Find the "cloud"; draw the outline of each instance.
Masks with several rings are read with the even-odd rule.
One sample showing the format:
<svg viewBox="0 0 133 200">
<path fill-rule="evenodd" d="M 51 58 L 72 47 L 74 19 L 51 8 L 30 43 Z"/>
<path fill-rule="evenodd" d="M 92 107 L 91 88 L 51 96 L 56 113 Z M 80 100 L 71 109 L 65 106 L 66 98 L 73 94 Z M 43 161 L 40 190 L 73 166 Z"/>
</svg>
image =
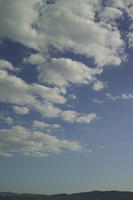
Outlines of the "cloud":
<svg viewBox="0 0 133 200">
<path fill-rule="evenodd" d="M 44 117 L 53 118 L 59 118 L 68 122 L 73 123 L 90 123 L 98 118 L 96 114 L 97 113 L 93 113 L 85 114 L 77 112 L 74 110 L 63 110 L 59 108 L 54 106 L 54 105 L 50 103 L 46 103 L 44 104 L 36 104 L 35 106 L 36 110 L 38 110 Z"/>
<path fill-rule="evenodd" d="M 14 126 L 10 129 L 0 129 L 0 154 L 1 156 L 16 155 L 22 155 L 44 157 L 53 154 L 61 153 L 64 148 L 73 151 L 81 151 L 82 147 L 81 146 L 78 142 L 60 139 L 55 136 L 49 135 L 42 132 L 39 132 L 28 129 L 22 126 Z"/>
<path fill-rule="evenodd" d="M 48 129 L 46 128 L 51 129 L 56 129 L 60 128 L 60 125 L 58 124 L 49 124 L 45 122 L 35 120 L 33 123 L 33 127 L 41 128 L 45 128 Z"/>
<path fill-rule="evenodd" d="M 4 69 L 14 71 L 16 70 L 13 65 L 9 62 L 3 59 L 0 59 L 0 69 Z"/>
<path fill-rule="evenodd" d="M 23 107 L 22 105 L 22 107 L 18 106 L 13 106 L 13 109 L 16 114 L 23 115 L 29 114 L 29 109 L 27 107 Z"/>
<path fill-rule="evenodd" d="M 105 7 L 104 9 L 103 7 L 103 12 L 100 12 L 99 15 L 100 20 L 104 21 L 106 23 L 112 23 L 113 26 L 114 22 L 116 26 L 116 21 L 114 20 L 121 18 L 123 15 L 122 11 L 116 8 L 110 7 Z"/>
<path fill-rule="evenodd" d="M 107 5 L 104 10 L 100 0 L 75 0 L 59 0 L 52 4 L 47 4 L 46 1 L 38 0 L 32 0 L 28 1 L 24 0 L 20 2 L 16 0 L 10 1 L 11 0 L 3 1 L 5 0 L 0 0 L 0 23 L 1 29 L 0 38 L 8 38 L 14 41 L 18 41 L 24 45 L 35 49 L 41 52 L 45 51 L 49 51 L 49 46 L 53 46 L 58 49 L 62 51 L 68 50 L 94 58 L 97 65 L 101 66 L 109 64 L 114 65 L 119 65 L 123 59 L 122 52 L 124 43 L 121 37 L 120 31 L 119 31 L 116 23 L 115 27 L 110 20 L 115 20 L 123 14 L 119 7 L 125 9 L 131 17 L 128 7 L 130 2 L 119 1 L 117 2 L 108 0 Z M 96 17 L 100 12 L 99 22 Z M 41 61 L 41 57 L 35 58 Z M 104 19 L 108 19 L 108 22 Z M 31 61 L 33 59 L 31 56 Z"/>
<path fill-rule="evenodd" d="M 73 110 L 69 110 L 67 111 L 62 111 L 61 116 L 63 119 L 69 122 L 85 123 L 89 123 L 97 119 L 97 117 L 96 113 L 84 114 L 80 114 Z"/>
<path fill-rule="evenodd" d="M 2 152 L 0 150 L 0 157 L 11 157 L 12 155 L 13 154 Z"/>
<path fill-rule="evenodd" d="M 28 64 L 29 63 L 33 65 L 40 64 L 44 62 L 45 60 L 44 56 L 43 56 L 38 53 L 36 54 L 31 54 L 30 56 L 23 59 L 23 62 Z"/>
<path fill-rule="evenodd" d="M 130 94 L 125 94 L 123 93 L 122 95 L 118 96 L 113 96 L 112 94 L 108 93 L 106 95 L 107 98 L 113 101 L 124 100 L 126 100 L 133 99 L 133 94 L 129 93 Z"/>
<path fill-rule="evenodd" d="M 28 84 L 20 78 L 13 75 L 8 74 L 5 70 L 0 70 L 0 95 L 1 93 L 0 100 L 2 102 L 11 103 L 20 105 L 24 105 L 28 104 L 29 105 L 34 104 L 38 102 L 37 96 L 39 96 L 44 100 L 45 100 L 56 103 L 65 103 L 66 101 L 65 97 L 60 94 L 65 92 L 65 90 L 56 88 L 50 88 L 42 85 L 36 84 L 37 83 L 31 85 L 29 84 Z"/>
<path fill-rule="evenodd" d="M 104 83 L 98 80 L 96 80 L 93 86 L 93 89 L 97 91 L 101 90 L 106 87 L 107 83 Z"/>
<path fill-rule="evenodd" d="M 2 113 L 0 113 L 0 120 L 4 121 L 4 123 L 9 124 L 13 124 L 13 119 L 11 117 L 7 116 L 6 116 Z"/>
<path fill-rule="evenodd" d="M 24 58 L 24 62 L 32 64 L 37 64 L 38 71 L 39 73 L 38 78 L 41 83 L 47 83 L 61 87 L 66 87 L 71 85 L 69 84 L 75 84 L 79 85 L 86 84 L 94 84 L 93 89 L 96 90 L 100 90 L 104 88 L 105 86 L 105 84 L 98 80 L 97 81 L 96 75 L 102 73 L 102 69 L 94 68 L 90 68 L 84 64 L 80 62 L 75 61 L 68 58 L 49 58 L 47 59 L 38 54 L 32 54 L 32 55 L 26 58 Z"/>
<path fill-rule="evenodd" d="M 97 69 L 93 69 L 88 67 L 80 62 L 75 61 L 67 58 L 54 58 L 50 60 L 50 62 L 47 61 L 39 66 L 38 65 L 39 76 L 39 80 L 43 83 L 48 82 L 46 83 L 52 84 L 63 87 L 64 86 L 68 86 L 70 83 L 82 85 L 80 84 L 88 84 L 94 81 L 95 79 L 95 75 L 101 73 L 101 70 Z"/>
<path fill-rule="evenodd" d="M 36 9 L 36 5 L 39 3 L 41 3 L 41 0 L 32 0 L 28 1 L 24 0 L 23 1 L 13 0 L 12 1 L 8 0 L 0 0 L 0 28 L 1 26 L 0 37 L 3 38 L 7 38 L 21 43 L 26 46 L 33 48 L 38 49 L 38 41 L 40 36 L 38 35 L 37 31 L 34 27 L 33 24 L 37 21 L 39 13 L 38 13 Z"/>
<path fill-rule="evenodd" d="M 97 99 L 93 99 L 93 102 L 97 104 L 103 104 L 104 102 L 104 101 Z"/>
<path fill-rule="evenodd" d="M 88 116 L 90 115 L 87 115 L 81 114 L 75 111 L 69 110 L 65 111 L 54 105 L 55 103 L 58 104 L 62 104 L 66 103 L 66 98 L 62 95 L 66 93 L 66 90 L 63 88 L 56 88 L 58 87 L 50 88 L 36 83 L 34 84 L 28 84 L 20 78 L 13 75 L 8 74 L 5 70 L 0 70 L 0 94 L 1 94 L 0 98 L 0 102 L 15 104 L 18 106 L 22 106 L 20 109 L 20 107 L 14 108 L 18 111 L 16 112 L 22 113 L 22 109 L 24 110 L 22 107 L 25 106 L 29 108 L 27 109 L 32 109 L 36 110 L 41 113 L 44 117 L 53 118 L 57 117 L 67 121 L 76 122 L 90 123 L 91 120 L 83 120 L 83 118 L 85 118 L 89 119 Z M 78 119 L 81 118 L 81 121 Z"/>
<path fill-rule="evenodd" d="M 66 50 L 85 55 L 88 57 L 94 57 L 95 61 L 98 66 L 103 66 L 108 64 L 115 65 L 119 65 L 123 59 L 122 54 L 124 42 L 121 38 L 121 35 L 117 27 L 108 22 L 105 22 L 105 17 L 101 17 L 101 21 L 96 21 L 96 13 L 100 12 L 104 12 L 102 16 L 105 16 L 105 11 L 101 5 L 101 0 L 92 0 L 88 1 L 86 0 L 82 1 L 80 0 L 74 1 L 70 0 L 64 1 L 66 0 L 58 0 L 53 6 L 49 5 L 45 5 L 42 10 L 42 14 L 40 18 L 37 23 L 38 29 L 42 34 L 44 38 L 43 40 L 42 47 L 48 48 L 51 44 L 53 46 L 61 51 L 66 51 Z M 110 18 L 112 14 L 116 18 L 114 19 L 118 18 L 118 11 L 114 8 L 113 12 L 110 7 Z"/>
<path fill-rule="evenodd" d="M 68 98 L 74 100 L 78 99 L 77 98 L 75 94 L 71 94 L 71 96 L 70 94 Z"/>
</svg>

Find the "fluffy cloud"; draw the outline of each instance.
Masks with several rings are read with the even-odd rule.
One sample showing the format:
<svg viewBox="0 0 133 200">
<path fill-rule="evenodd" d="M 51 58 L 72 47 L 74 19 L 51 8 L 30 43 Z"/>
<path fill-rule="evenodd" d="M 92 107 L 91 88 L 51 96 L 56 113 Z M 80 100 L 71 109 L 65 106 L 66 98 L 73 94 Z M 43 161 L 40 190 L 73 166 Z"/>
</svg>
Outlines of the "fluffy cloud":
<svg viewBox="0 0 133 200">
<path fill-rule="evenodd" d="M 97 91 L 101 90 L 106 87 L 107 84 L 102 82 L 98 80 L 96 80 L 93 86 L 93 89 Z"/>
<path fill-rule="evenodd" d="M 112 94 L 108 93 L 106 95 L 107 98 L 113 101 L 124 100 L 133 99 L 133 94 L 129 93 L 130 94 L 125 94 L 123 93 L 122 95 L 118 96 L 113 96 Z"/>
<path fill-rule="evenodd" d="M 103 104 L 105 102 L 101 100 L 95 98 L 94 100 L 93 98 L 93 102 L 97 104 Z"/>
<path fill-rule="evenodd" d="M 13 129 L 0 129 L 0 155 L 3 156 L 8 156 L 16 154 L 16 153 L 20 155 L 29 155 L 43 157 L 47 156 L 50 154 L 57 153 L 61 153 L 63 148 L 74 151 L 79 151 L 82 149 L 81 145 L 77 142 L 74 141 L 64 140 L 59 139 L 55 136 L 49 135 L 42 132 L 33 131 L 21 126 L 15 126 L 11 128 Z"/>
<path fill-rule="evenodd" d="M 13 119 L 11 117 L 7 116 L 6 116 L 2 113 L 0 113 L 0 120 L 4 121 L 6 124 L 13 124 Z"/>
<path fill-rule="evenodd" d="M 125 12 L 132 18 L 132 1 L 126 0 L 127 1 L 121 0 L 109 0 L 104 4 L 104 8 L 100 0 L 75 0 L 56 0 L 54 4 L 45 3 L 48 1 L 38 0 L 31 0 L 27 2 L 26 0 L 20 1 L 14 0 L 11 2 L 10 0 L 4 1 L 5 0 L 0 0 L 0 23 L 1 29 L 0 38 L 8 38 L 14 41 L 20 42 L 26 46 L 36 49 L 42 52 L 48 50 L 51 45 L 58 49 L 62 51 L 70 50 L 76 53 L 83 54 L 89 57 L 93 57 L 95 61 L 98 66 L 102 66 L 107 64 L 116 65 L 120 64 L 123 58 L 123 48 L 124 44 L 116 21 L 118 18 L 125 19 L 121 17 L 123 17 Z M 35 58 L 41 61 L 41 57 L 37 57 Z M 31 56 L 31 62 L 33 59 Z"/>
<path fill-rule="evenodd" d="M 68 58 L 52 58 L 54 59 L 45 58 L 42 56 L 38 54 L 31 54 L 29 57 L 25 58 L 24 57 L 24 62 L 27 63 L 33 64 L 37 64 L 38 68 L 39 75 L 38 77 L 40 82 L 44 83 L 48 83 L 54 85 L 60 86 L 61 87 L 65 87 L 73 83 L 73 84 L 77 84 L 82 85 L 80 84 L 85 84 L 96 83 L 94 84 L 100 86 L 98 87 L 94 86 L 94 89 L 98 90 L 97 88 L 102 89 L 104 88 L 104 84 L 96 79 L 96 75 L 102 73 L 102 69 L 94 68 L 90 68 L 84 64 L 80 62 L 75 61 Z"/>
<path fill-rule="evenodd" d="M 38 49 L 38 42 L 39 36 L 36 29 L 34 28 L 33 24 L 37 21 L 39 13 L 37 12 L 36 7 L 37 3 L 43 2 L 40 0 L 32 0 L 28 1 L 24 0 L 23 1 L 13 0 L 14 1 L 6 0 L 0 0 L 0 28 L 1 26 L 0 37 L 3 38 L 8 38 L 14 41 L 20 42 L 21 43 L 29 47 Z"/>
<path fill-rule="evenodd" d="M 58 49 L 62 51 L 69 50 L 80 54 L 84 54 L 89 57 L 94 57 L 95 61 L 97 65 L 102 66 L 108 64 L 117 65 L 121 63 L 122 58 L 120 55 L 122 51 L 124 43 L 123 42 L 119 31 L 117 27 L 112 26 L 112 23 L 108 24 L 101 17 L 101 21 L 98 22 L 95 16 L 98 11 L 103 12 L 101 5 L 101 0 L 95 0 L 97 1 L 91 0 L 87 1 L 87 0 L 82 1 L 80 0 L 75 1 L 67 0 L 68 1 L 62 0 L 57 0 L 54 6 L 48 5 L 44 6 L 42 14 L 37 24 L 40 32 L 44 34 L 44 44 L 45 48 L 51 45 Z M 119 12 L 114 7 L 115 13 Z M 118 13 L 114 15 L 118 18 Z M 104 10 L 103 16 L 105 16 L 105 12 Z M 111 11 L 110 14 L 111 17 Z"/>
<path fill-rule="evenodd" d="M 88 123 L 92 120 L 83 120 L 84 116 L 88 119 L 88 115 L 83 115 L 72 110 L 64 111 L 56 106 L 55 107 L 53 103 L 63 104 L 66 102 L 66 98 L 61 95 L 67 92 L 64 88 L 55 88 L 57 87 L 51 88 L 47 87 L 43 85 L 37 84 L 36 83 L 31 85 L 26 83 L 22 79 L 17 77 L 13 75 L 8 74 L 5 70 L 0 70 L 0 91 L 1 95 L 0 97 L 0 101 L 6 103 L 16 104 L 20 106 L 26 106 L 31 109 L 34 109 L 41 113 L 44 117 L 52 118 L 54 117 L 58 117 L 64 120 L 74 122 L 83 122 Z M 25 112 L 25 109 L 27 113 L 27 109 L 22 108 L 24 107 L 20 107 L 16 106 L 18 107 L 14 107 L 14 109 L 17 113 L 21 114 Z M 78 119 L 81 118 L 81 120 Z"/>
<path fill-rule="evenodd" d="M 61 117 L 65 120 L 71 122 L 85 123 L 89 123 L 96 119 L 97 119 L 97 117 L 96 113 L 84 114 L 80 114 L 75 111 L 71 110 L 67 110 L 69 111 L 64 111 L 61 113 Z"/>
<path fill-rule="evenodd" d="M 29 113 L 29 109 L 27 107 L 23 107 L 22 105 L 22 107 L 18 106 L 13 106 L 13 109 L 15 113 L 21 115 L 25 115 Z"/>
<path fill-rule="evenodd" d="M 60 125 L 58 124 L 50 124 L 40 121 L 35 120 L 33 123 L 33 127 L 41 128 L 45 128 L 48 129 L 46 128 L 51 129 L 56 129 L 60 128 Z"/>
<path fill-rule="evenodd" d="M 0 70 L 0 92 L 1 96 L 0 97 L 0 101 L 3 102 L 18 104 L 19 105 L 34 104 L 38 102 L 37 97 L 38 96 L 39 96 L 44 100 L 45 100 L 56 103 L 65 103 L 66 101 L 65 97 L 64 97 L 59 93 L 63 93 L 66 92 L 62 89 L 55 88 L 51 88 L 41 85 L 37 84 L 33 84 L 33 85 L 28 84 L 20 78 L 13 75 L 8 74 L 5 70 Z"/>
<path fill-rule="evenodd" d="M 103 12 L 99 13 L 99 16 L 101 20 L 109 23 L 110 21 L 110 23 L 113 22 L 114 23 L 117 18 L 121 18 L 123 14 L 122 11 L 116 8 L 110 7 L 105 7 L 103 10 Z"/>
<path fill-rule="evenodd" d="M 90 68 L 83 64 L 79 62 L 64 58 L 52 58 L 49 63 L 48 61 L 38 67 L 38 71 L 40 72 L 39 76 L 39 80 L 42 82 L 48 82 L 48 83 L 60 86 L 66 86 L 70 83 L 81 84 L 87 84 L 92 82 L 95 80 L 94 75 L 101 73 L 101 70 L 95 69 Z"/>
<path fill-rule="evenodd" d="M 45 60 L 44 56 L 43 56 L 38 53 L 36 54 L 32 54 L 28 57 L 24 58 L 23 61 L 25 63 L 29 63 L 34 65 L 43 63 Z"/>
<path fill-rule="evenodd" d="M 15 69 L 13 65 L 9 62 L 3 59 L 0 59 L 0 69 L 5 69 L 13 71 L 15 71 Z"/>
</svg>

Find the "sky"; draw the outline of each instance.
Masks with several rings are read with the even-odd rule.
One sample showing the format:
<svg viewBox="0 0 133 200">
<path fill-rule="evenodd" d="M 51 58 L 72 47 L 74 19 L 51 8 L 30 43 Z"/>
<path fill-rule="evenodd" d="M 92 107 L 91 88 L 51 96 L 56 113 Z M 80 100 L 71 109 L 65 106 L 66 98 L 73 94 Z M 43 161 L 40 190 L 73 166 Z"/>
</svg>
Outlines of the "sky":
<svg viewBox="0 0 133 200">
<path fill-rule="evenodd" d="M 0 191 L 8 191 L 22 193 L 34 193 L 49 194 L 82 192 L 94 190 L 128 190 L 133 191 L 133 161 L 132 157 L 133 153 L 133 41 L 133 0 L 127 0 L 46 0 L 0 0 L 0 119 Z"/>
</svg>

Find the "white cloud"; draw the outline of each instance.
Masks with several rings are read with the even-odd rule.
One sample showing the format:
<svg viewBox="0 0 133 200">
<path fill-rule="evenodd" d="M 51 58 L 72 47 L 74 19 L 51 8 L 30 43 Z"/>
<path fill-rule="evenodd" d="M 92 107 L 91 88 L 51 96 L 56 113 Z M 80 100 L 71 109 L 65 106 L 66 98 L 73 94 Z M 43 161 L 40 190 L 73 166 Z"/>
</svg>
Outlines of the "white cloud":
<svg viewBox="0 0 133 200">
<path fill-rule="evenodd" d="M 69 94 L 69 99 L 71 99 L 76 100 L 77 98 L 75 94 L 71 94 L 70 96 Z"/>
<path fill-rule="evenodd" d="M 84 114 L 80 114 L 73 110 L 70 110 L 66 111 L 62 111 L 61 116 L 63 119 L 69 122 L 85 123 L 90 123 L 95 120 L 97 119 L 97 117 L 96 113 Z"/>
<path fill-rule="evenodd" d="M 0 113 L 0 120 L 4 121 L 6 124 L 13 124 L 13 119 L 11 117 L 7 116 L 6 116 L 2 113 Z"/>
<path fill-rule="evenodd" d="M 31 89 L 33 90 L 33 93 L 40 95 L 41 98 L 48 101 L 55 103 L 62 104 L 66 103 L 67 99 L 62 95 L 66 93 L 66 92 L 65 88 L 52 87 L 54 88 L 47 87 L 43 85 L 37 84 L 33 84 Z"/>
<path fill-rule="evenodd" d="M 11 103 L 21 105 L 27 105 L 25 104 L 31 105 L 37 103 L 38 101 L 37 97 L 39 96 L 44 100 L 45 100 L 56 103 L 65 103 L 66 101 L 65 97 L 60 94 L 65 92 L 65 89 L 51 88 L 41 85 L 37 84 L 31 84 L 33 85 L 28 84 L 20 78 L 13 75 L 8 74 L 6 71 L 2 70 L 0 70 L 0 101 L 3 102 Z"/>
<path fill-rule="evenodd" d="M 13 106 L 13 109 L 15 113 L 21 115 L 25 115 L 29 113 L 29 109 L 27 107 L 23 107 L 22 105 L 22 107 L 18 106 Z"/>
<path fill-rule="evenodd" d="M 26 46 L 38 49 L 38 41 L 40 37 L 37 32 L 33 25 L 37 20 L 39 14 L 35 8 L 35 5 L 40 2 L 43 2 L 40 0 L 31 0 L 29 1 L 25 0 L 21 1 L 15 0 L 9 1 L 11 0 L 0 0 L 0 25 L 1 29 L 0 33 L 0 37 L 4 38 L 8 38 L 14 41 L 20 42 Z"/>
<path fill-rule="evenodd" d="M 107 98 L 113 101 L 124 100 L 133 99 L 133 94 L 129 93 L 130 94 L 125 94 L 123 93 L 122 95 L 118 96 L 113 96 L 112 94 L 108 93 L 106 95 Z"/>
<path fill-rule="evenodd" d="M 42 157 L 50 155 L 48 154 L 61 153 L 63 148 L 74 151 L 79 151 L 82 149 L 81 145 L 77 142 L 74 141 L 64 140 L 59 139 L 55 136 L 49 135 L 42 132 L 39 132 L 27 129 L 25 127 L 21 126 L 15 126 L 10 129 L 0 129 L 0 147 L 1 151 L 0 155 L 5 156 L 17 154 L 22 155 L 37 156 Z"/>
<path fill-rule="evenodd" d="M 40 64 L 44 62 L 45 60 L 45 59 L 42 55 L 38 54 L 31 54 L 30 56 L 23 59 L 24 64 L 25 63 L 36 64 Z"/>
<path fill-rule="evenodd" d="M 101 73 L 101 70 L 99 69 L 94 69 L 90 68 L 83 64 L 79 62 L 66 58 L 54 58 L 49 61 L 49 62 L 47 61 L 44 63 L 38 66 L 39 75 L 39 79 L 41 82 L 45 82 L 59 86 L 66 86 L 70 83 L 79 84 L 87 84 L 92 82 L 96 79 L 93 77 L 97 74 Z"/>
<path fill-rule="evenodd" d="M 47 104 L 36 104 L 35 106 L 36 110 L 38 110 L 44 117 L 53 118 L 60 118 L 68 122 L 75 123 L 75 122 L 78 123 L 91 123 L 92 121 L 97 119 L 97 117 L 96 113 L 92 113 L 86 114 L 79 113 L 74 110 L 63 110 L 54 106 L 54 105 L 50 103 L 45 103 Z"/>
<path fill-rule="evenodd" d="M 98 80 L 97 79 L 93 86 L 93 89 L 97 91 L 101 90 L 106 87 L 107 84 L 102 82 Z"/>
<path fill-rule="evenodd" d="M 0 59 L 0 69 L 5 69 L 13 71 L 15 71 L 15 69 L 13 65 L 9 62 L 3 59 Z"/>
<path fill-rule="evenodd" d="M 104 101 L 97 99 L 93 99 L 93 102 L 97 104 L 103 104 L 104 102 Z"/>
<path fill-rule="evenodd" d="M 60 128 L 60 125 L 58 124 L 49 124 L 45 122 L 41 121 L 34 120 L 36 121 L 33 122 L 33 127 L 41 128 L 45 128 L 56 129 Z"/>
<path fill-rule="evenodd" d="M 66 98 L 62 95 L 66 93 L 65 89 L 61 87 L 62 88 L 53 87 L 55 88 L 50 88 L 43 85 L 37 84 L 31 84 L 33 85 L 28 84 L 21 79 L 13 75 L 8 74 L 5 70 L 0 70 L 0 95 L 1 93 L 0 100 L 1 102 L 15 104 L 18 106 L 27 107 L 30 109 L 34 109 L 41 113 L 44 117 L 53 118 L 58 117 L 64 120 L 74 122 L 80 122 L 78 119 L 81 117 L 81 122 L 90 123 L 86 119 L 82 120 L 83 115 L 75 111 L 69 110 L 64 111 L 56 106 L 52 103 L 64 104 L 66 102 Z M 17 106 L 17 111 L 22 113 L 22 107 L 21 110 Z M 88 118 L 87 114 L 85 116 Z M 73 117 L 74 114 L 74 119 Z M 70 115 L 70 120 L 69 118 Z"/>
<path fill-rule="evenodd" d="M 122 11 L 116 8 L 110 7 L 105 7 L 103 10 L 103 12 L 101 12 L 100 11 L 99 16 L 101 20 L 106 22 L 109 23 L 109 22 L 112 23 L 110 22 L 116 23 L 115 20 L 122 17 L 123 15 Z"/>
<path fill-rule="evenodd" d="M 0 26 L 1 28 L 0 37 L 5 38 L 5 37 L 11 39 L 11 40 L 20 42 L 26 46 L 37 49 L 41 52 L 48 51 L 50 45 L 62 51 L 68 50 L 77 53 L 86 55 L 88 57 L 93 57 L 95 61 L 98 66 L 102 66 L 108 64 L 115 65 L 119 65 L 123 59 L 123 47 L 124 43 L 121 37 L 121 34 L 117 26 L 117 23 L 114 24 L 115 20 L 123 15 L 123 10 L 127 12 L 130 17 L 132 16 L 132 9 L 128 7 L 133 3 L 128 0 L 125 1 L 121 0 L 109 0 L 105 3 L 107 4 L 104 9 L 100 0 L 75 0 L 58 0 L 53 4 L 46 4 L 46 1 L 38 0 L 31 0 L 27 2 L 26 0 L 21 1 L 15 0 L 9 1 L 11 0 L 0 0 Z M 42 62 L 42 58 L 36 54 L 36 58 L 31 56 L 30 59 L 31 62 Z M 97 13 L 99 14 L 99 22 L 96 17 Z"/>
<path fill-rule="evenodd" d="M 42 43 L 42 49 L 44 45 L 46 49 L 50 44 L 62 51 L 68 50 L 76 53 L 83 54 L 89 57 L 94 57 L 95 61 L 96 61 L 97 65 L 102 66 L 107 64 L 118 65 L 120 64 L 122 59 L 124 59 L 120 55 L 122 51 L 124 43 L 123 42 L 119 31 L 116 25 L 115 29 L 111 22 L 110 25 L 104 21 L 96 22 L 95 15 L 99 10 L 103 12 L 101 5 L 101 1 L 99 0 L 96 1 L 92 0 L 87 1 L 87 0 L 82 1 L 80 0 L 75 1 L 70 0 L 64 1 L 66 0 L 57 0 L 54 6 L 48 5 L 44 7 L 42 14 L 38 23 L 38 28 L 40 32 L 44 35 L 44 43 Z"/>
<path fill-rule="evenodd" d="M 12 155 L 13 154 L 2 152 L 0 150 L 0 157 L 11 157 Z"/>
</svg>

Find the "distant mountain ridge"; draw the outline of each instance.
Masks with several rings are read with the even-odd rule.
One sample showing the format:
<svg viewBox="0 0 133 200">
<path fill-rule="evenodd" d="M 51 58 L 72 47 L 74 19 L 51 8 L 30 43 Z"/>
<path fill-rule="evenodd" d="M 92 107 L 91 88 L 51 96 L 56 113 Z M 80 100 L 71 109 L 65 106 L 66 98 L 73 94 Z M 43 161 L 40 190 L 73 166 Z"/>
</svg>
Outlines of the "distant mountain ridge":
<svg viewBox="0 0 133 200">
<path fill-rule="evenodd" d="M 9 192 L 0 192 L 0 200 L 133 200 L 133 192 L 123 191 L 93 191 L 91 192 L 74 193 L 72 194 L 57 194 L 53 195 L 35 194 L 29 194 L 25 193 L 21 194 Z"/>
</svg>

